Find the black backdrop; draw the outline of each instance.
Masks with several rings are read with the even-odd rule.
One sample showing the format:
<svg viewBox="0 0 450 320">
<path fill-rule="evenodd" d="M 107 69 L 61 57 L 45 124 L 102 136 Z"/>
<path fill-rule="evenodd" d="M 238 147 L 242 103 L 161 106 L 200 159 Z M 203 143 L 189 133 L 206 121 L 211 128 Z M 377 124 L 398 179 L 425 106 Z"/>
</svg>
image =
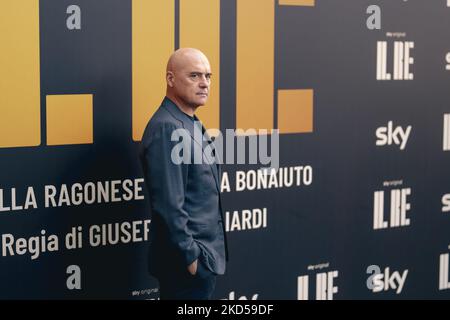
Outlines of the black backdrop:
<svg viewBox="0 0 450 320">
<path fill-rule="evenodd" d="M 219 277 L 215 299 L 296 299 L 306 296 L 315 300 L 318 280 L 332 299 L 448 298 L 449 213 L 445 203 L 450 191 L 450 151 L 443 147 L 445 133 L 444 114 L 450 114 L 450 75 L 445 57 L 450 50 L 450 10 L 445 0 L 428 1 L 420 0 L 316 0 L 313 6 L 286 6 L 275 2 L 274 71 L 274 88 L 308 88 L 314 91 L 312 132 L 280 134 L 280 167 L 308 166 L 312 174 L 311 181 L 297 186 L 236 192 L 234 172 L 258 169 L 257 165 L 224 165 L 232 190 L 223 192 L 224 206 L 230 220 L 241 218 L 245 209 L 266 208 L 267 225 L 256 229 L 228 231 L 230 259 L 226 276 Z M 30 185 L 35 192 L 37 208 L 0 212 L 1 253 L 0 260 L 0 298 L 85 298 L 158 299 L 157 282 L 146 273 L 146 241 L 100 246 L 89 245 L 89 228 L 94 225 L 150 220 L 145 188 L 140 193 L 146 198 L 127 201 L 75 205 L 45 208 L 44 186 L 94 182 L 143 178 L 137 155 L 138 141 L 132 140 L 132 0 L 35 0 L 39 3 L 40 101 L 41 144 L 37 146 L 1 146 L 0 151 L 0 187 L 3 193 L 3 208 L 11 206 L 13 187 L 18 205 L 25 203 L 27 189 Z M 46 145 L 46 95 L 93 94 L 93 143 L 58 145 Z M 236 127 L 236 22 L 237 0 L 221 0 L 220 5 L 220 124 L 222 130 Z M 391 74 L 394 42 L 412 42 L 411 80 L 377 80 L 377 44 L 387 42 L 387 69 Z M 41 231 L 58 236 L 59 250 L 42 252 L 35 260 L 29 252 L 11 255 L 6 243 L 10 233 L 15 239 L 41 236 Z M 377 145 L 377 130 L 392 121 L 393 128 L 411 129 L 403 151 L 398 144 Z M 384 281 L 381 293 L 367 288 L 368 266 L 377 265 L 383 274 L 388 270 L 391 281 Z M 65 248 L 64 237 L 75 226 L 83 226 L 83 247 L 76 249 Z M 374 229 L 375 194 L 384 194 L 384 218 L 387 228 Z M 66 28 L 67 7 L 74 4 L 81 9 L 81 31 Z M 365 22 L 372 15 L 365 12 L 370 5 L 379 5 L 382 28 L 370 30 Z M 396 226 L 390 220 L 390 211 L 403 210 L 409 222 Z M 396 190 L 403 190 L 405 206 L 390 203 Z M 78 266 L 79 288 L 69 289 L 74 276 L 69 266 Z M 3 71 L 0 92 L 10 90 L 7 72 Z M 406 277 L 399 293 L 395 272 Z M 179 1 L 175 1 L 175 26 L 178 27 Z M 2 1 L 3 14 L 8 14 L 8 1 Z M 175 47 L 179 40 L 179 31 L 175 29 Z M 3 102 L 0 112 L 4 114 L 8 111 Z M 309 291 L 302 287 L 307 278 Z"/>
</svg>

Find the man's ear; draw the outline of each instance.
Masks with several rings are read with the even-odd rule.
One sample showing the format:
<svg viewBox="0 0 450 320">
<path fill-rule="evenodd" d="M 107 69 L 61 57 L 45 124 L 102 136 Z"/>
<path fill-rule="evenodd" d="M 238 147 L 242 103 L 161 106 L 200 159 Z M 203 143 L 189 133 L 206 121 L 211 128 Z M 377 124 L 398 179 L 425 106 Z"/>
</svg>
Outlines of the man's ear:
<svg viewBox="0 0 450 320">
<path fill-rule="evenodd" d="M 167 84 L 169 87 L 173 87 L 174 85 L 174 75 L 172 71 L 167 71 L 166 76 L 166 80 Z"/>
</svg>

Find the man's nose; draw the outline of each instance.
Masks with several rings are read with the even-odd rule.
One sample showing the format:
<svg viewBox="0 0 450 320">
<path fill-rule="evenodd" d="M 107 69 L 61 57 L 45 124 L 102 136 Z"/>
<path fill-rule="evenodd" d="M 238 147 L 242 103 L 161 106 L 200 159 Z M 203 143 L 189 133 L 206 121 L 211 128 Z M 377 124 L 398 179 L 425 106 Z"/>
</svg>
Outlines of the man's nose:
<svg viewBox="0 0 450 320">
<path fill-rule="evenodd" d="M 207 88 L 209 85 L 209 83 L 207 79 L 205 78 L 207 77 L 202 77 L 200 82 L 199 83 L 200 87 L 203 88 Z"/>
</svg>

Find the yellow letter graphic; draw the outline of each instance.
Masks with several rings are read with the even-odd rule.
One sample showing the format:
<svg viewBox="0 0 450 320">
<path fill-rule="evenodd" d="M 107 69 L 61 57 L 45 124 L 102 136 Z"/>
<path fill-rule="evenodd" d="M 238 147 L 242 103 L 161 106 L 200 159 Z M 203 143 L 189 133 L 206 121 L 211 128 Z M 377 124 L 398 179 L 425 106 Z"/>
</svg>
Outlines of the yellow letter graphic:
<svg viewBox="0 0 450 320">
<path fill-rule="evenodd" d="M 246 130 L 251 128 L 271 130 L 274 126 L 274 54 L 275 0 L 237 0 L 237 48 L 236 111 L 236 128 Z M 278 119 L 277 126 L 281 133 L 313 132 L 313 90 L 309 89 L 281 90 L 277 88 L 278 100 Z M 314 0 L 280 0 L 278 5 L 309 6 L 314 6 Z"/>
<path fill-rule="evenodd" d="M 220 0 L 180 0 L 180 47 L 193 47 L 198 49 L 205 53 L 210 62 L 213 75 L 211 83 L 211 93 L 209 97 L 207 105 L 199 108 L 197 113 L 201 121 L 205 124 L 206 128 L 220 128 L 220 33 Z M 206 14 L 198 14 L 200 13 L 208 13 Z"/>
<path fill-rule="evenodd" d="M 0 38 L 2 42 L 2 48 L 0 52 L 0 148 L 13 147 L 36 146 L 40 144 L 40 69 L 39 46 L 39 0 L 3 0 L 0 6 Z"/>
<path fill-rule="evenodd" d="M 173 0 L 132 0 L 132 116 L 133 140 L 140 141 L 147 122 L 159 106 L 164 96 L 166 87 L 165 80 L 165 73 L 167 60 L 174 49 L 175 8 Z"/>
<path fill-rule="evenodd" d="M 236 59 L 237 70 L 236 89 L 236 128 L 245 130 L 250 128 L 271 130 L 273 128 L 274 72 L 274 0 L 237 0 L 237 41 L 236 48 L 237 52 Z"/>
</svg>

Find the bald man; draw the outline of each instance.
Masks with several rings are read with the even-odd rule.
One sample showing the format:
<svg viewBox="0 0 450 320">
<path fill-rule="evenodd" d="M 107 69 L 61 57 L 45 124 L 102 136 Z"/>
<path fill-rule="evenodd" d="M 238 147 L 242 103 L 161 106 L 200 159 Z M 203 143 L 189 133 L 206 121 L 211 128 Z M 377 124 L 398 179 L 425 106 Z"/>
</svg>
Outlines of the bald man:
<svg viewBox="0 0 450 320">
<path fill-rule="evenodd" d="M 140 158 L 148 191 L 152 217 L 150 232 L 149 271 L 160 283 L 160 299 L 211 299 L 215 288 L 216 276 L 224 274 L 228 257 L 220 194 L 220 168 L 218 162 L 206 161 L 194 161 L 194 153 L 206 156 L 204 146 L 215 147 L 195 114 L 197 108 L 206 104 L 210 92 L 211 72 L 209 61 L 203 53 L 194 48 L 183 48 L 174 52 L 168 60 L 166 75 L 166 95 L 159 108 L 150 120 L 144 132 L 140 148 Z M 171 135 L 177 130 L 183 130 L 188 138 L 188 161 L 174 161 L 172 152 L 177 144 L 179 135 Z M 194 132 L 201 129 L 200 134 Z"/>
</svg>

